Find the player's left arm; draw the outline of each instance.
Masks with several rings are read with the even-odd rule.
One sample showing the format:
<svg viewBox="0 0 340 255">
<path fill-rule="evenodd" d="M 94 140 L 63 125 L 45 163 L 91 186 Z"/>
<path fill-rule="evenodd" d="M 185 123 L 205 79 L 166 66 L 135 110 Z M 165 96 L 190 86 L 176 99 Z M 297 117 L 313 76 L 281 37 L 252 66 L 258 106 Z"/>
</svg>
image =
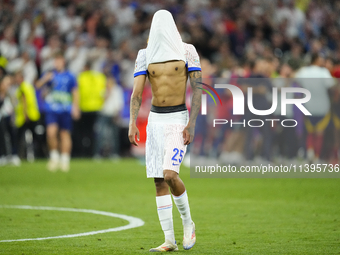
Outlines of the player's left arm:
<svg viewBox="0 0 340 255">
<path fill-rule="evenodd" d="M 72 91 L 72 109 L 71 114 L 73 119 L 76 120 L 80 119 L 80 115 L 81 115 L 79 107 L 79 95 L 78 88 L 74 88 Z"/>
<path fill-rule="evenodd" d="M 200 88 L 202 81 L 202 76 L 201 71 L 193 71 L 189 72 L 189 77 L 193 95 L 192 95 L 190 116 L 188 124 L 185 128 L 183 132 L 184 144 L 186 145 L 190 144 L 193 140 L 195 132 L 195 130 L 196 120 L 201 107 L 201 98 L 202 90 L 198 88 Z"/>
<path fill-rule="evenodd" d="M 79 107 L 80 99 L 79 93 L 76 80 L 74 76 L 73 78 L 72 85 L 72 109 L 71 114 L 73 119 L 76 120 L 80 119 L 81 114 L 80 111 Z"/>
</svg>

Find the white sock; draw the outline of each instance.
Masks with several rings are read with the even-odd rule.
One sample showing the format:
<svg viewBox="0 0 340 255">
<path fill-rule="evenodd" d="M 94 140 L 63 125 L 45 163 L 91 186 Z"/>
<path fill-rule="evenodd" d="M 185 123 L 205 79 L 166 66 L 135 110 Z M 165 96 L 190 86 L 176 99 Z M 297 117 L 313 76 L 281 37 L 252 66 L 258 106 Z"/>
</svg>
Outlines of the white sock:
<svg viewBox="0 0 340 255">
<path fill-rule="evenodd" d="M 67 153 L 62 153 L 60 158 L 60 162 L 62 163 L 69 164 L 70 160 L 70 155 Z"/>
<path fill-rule="evenodd" d="M 172 206 L 172 202 L 171 195 L 165 195 L 163 196 L 156 196 L 156 201 L 158 214 L 160 223 L 165 236 L 165 240 L 168 240 L 175 244 L 174 228 L 173 227 Z"/>
<path fill-rule="evenodd" d="M 182 221 L 184 227 L 189 226 L 191 226 L 192 221 L 191 217 L 190 210 L 187 193 L 185 190 L 184 193 L 181 195 L 177 197 L 173 195 L 174 201 L 181 215 Z"/>
<path fill-rule="evenodd" d="M 54 161 L 59 161 L 59 154 L 58 150 L 51 150 L 50 153 L 50 159 Z"/>
</svg>

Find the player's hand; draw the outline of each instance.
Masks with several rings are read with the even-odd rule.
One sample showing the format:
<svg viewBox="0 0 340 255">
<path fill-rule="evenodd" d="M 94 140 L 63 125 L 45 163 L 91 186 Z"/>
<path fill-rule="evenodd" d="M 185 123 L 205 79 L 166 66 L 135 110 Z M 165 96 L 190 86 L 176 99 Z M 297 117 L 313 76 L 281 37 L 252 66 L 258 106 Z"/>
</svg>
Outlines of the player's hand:
<svg viewBox="0 0 340 255">
<path fill-rule="evenodd" d="M 79 120 L 81 116 L 81 114 L 80 110 L 78 106 L 72 106 L 72 108 L 71 115 L 74 120 Z"/>
<path fill-rule="evenodd" d="M 190 125 L 189 123 L 184 129 L 183 131 L 184 145 L 188 145 L 193 141 L 194 135 L 195 127 Z"/>
<path fill-rule="evenodd" d="M 48 82 L 52 80 L 54 75 L 53 74 L 52 72 L 47 72 L 44 76 L 43 78 L 45 82 Z"/>
<path fill-rule="evenodd" d="M 137 141 L 141 140 L 140 139 L 140 134 L 138 129 L 136 125 L 137 124 L 130 124 L 129 127 L 129 131 L 128 135 L 130 143 L 136 145 L 134 146 L 138 146 L 138 143 L 136 141 L 136 135 L 137 137 Z"/>
</svg>

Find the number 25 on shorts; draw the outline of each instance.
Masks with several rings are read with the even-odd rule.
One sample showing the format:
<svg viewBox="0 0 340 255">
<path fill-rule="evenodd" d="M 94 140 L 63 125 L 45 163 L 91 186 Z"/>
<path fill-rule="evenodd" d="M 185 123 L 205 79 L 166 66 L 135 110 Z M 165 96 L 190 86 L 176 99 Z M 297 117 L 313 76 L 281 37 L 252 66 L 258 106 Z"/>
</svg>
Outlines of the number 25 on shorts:
<svg viewBox="0 0 340 255">
<path fill-rule="evenodd" d="M 172 158 L 173 163 L 171 163 L 175 166 L 178 165 L 182 162 L 183 158 L 183 153 L 185 152 L 182 150 L 177 149 L 179 148 L 174 148 L 173 150 L 174 154 Z"/>
</svg>

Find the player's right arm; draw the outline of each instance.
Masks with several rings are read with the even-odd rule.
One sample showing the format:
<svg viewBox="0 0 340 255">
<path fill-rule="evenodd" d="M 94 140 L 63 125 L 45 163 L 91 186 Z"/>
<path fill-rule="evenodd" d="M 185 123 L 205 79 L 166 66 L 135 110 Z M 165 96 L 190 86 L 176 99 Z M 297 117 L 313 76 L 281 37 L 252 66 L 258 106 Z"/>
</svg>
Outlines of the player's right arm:
<svg viewBox="0 0 340 255">
<path fill-rule="evenodd" d="M 129 136 L 130 143 L 135 144 L 133 145 L 138 146 L 138 144 L 136 141 L 136 135 L 139 142 L 139 131 L 136 125 L 136 122 L 138 114 L 142 101 L 142 95 L 144 88 L 146 79 L 146 75 L 139 75 L 134 78 L 134 82 L 133 91 L 131 96 L 130 107 L 130 115 L 129 132 L 128 136 Z"/>
<path fill-rule="evenodd" d="M 129 134 L 128 134 L 130 142 L 136 146 L 139 144 L 136 142 L 136 135 L 139 142 L 139 131 L 136 125 L 137 116 L 142 102 L 142 94 L 144 89 L 146 78 L 147 73 L 146 60 L 146 53 L 145 49 L 141 49 L 138 53 L 135 65 L 134 76 L 134 82 L 133 91 L 131 96 L 130 107 L 130 117 L 129 130 Z"/>
<path fill-rule="evenodd" d="M 51 72 L 46 72 L 41 78 L 37 80 L 36 84 L 36 88 L 39 89 L 44 85 L 49 82 L 53 79 L 53 73 Z"/>
</svg>

